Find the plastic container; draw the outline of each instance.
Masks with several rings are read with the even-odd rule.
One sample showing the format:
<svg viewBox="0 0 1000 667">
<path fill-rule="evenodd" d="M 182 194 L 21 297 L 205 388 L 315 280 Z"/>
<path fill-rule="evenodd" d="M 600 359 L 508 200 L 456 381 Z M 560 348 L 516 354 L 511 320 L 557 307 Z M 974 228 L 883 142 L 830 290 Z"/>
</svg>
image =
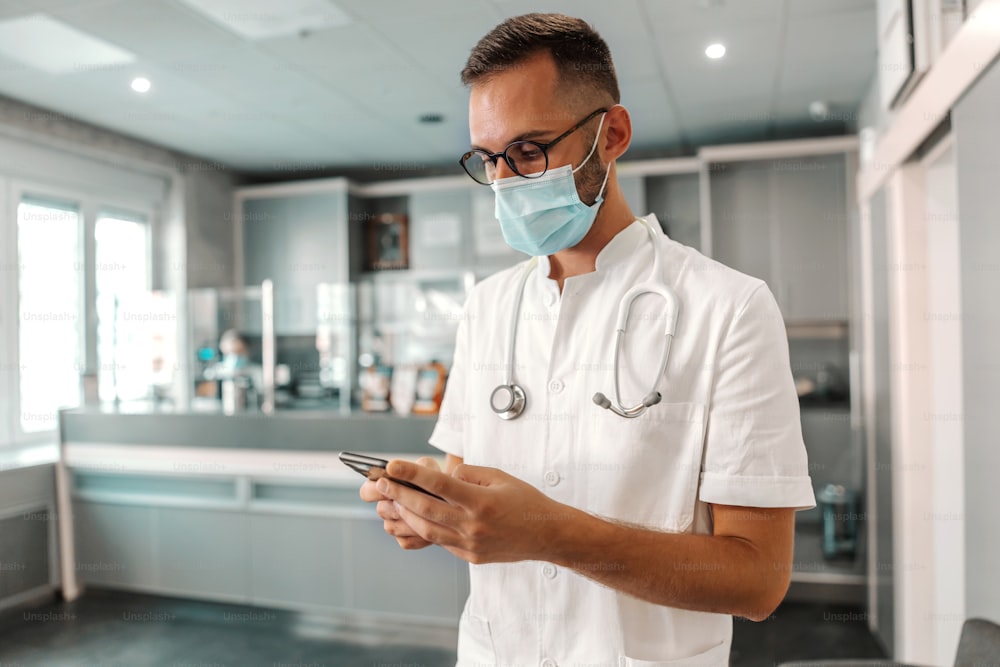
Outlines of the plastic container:
<svg viewBox="0 0 1000 667">
<path fill-rule="evenodd" d="M 823 533 L 823 553 L 825 558 L 849 557 L 853 559 L 856 553 L 859 515 L 858 510 L 858 493 L 839 484 L 829 484 L 816 495 L 821 512 Z"/>
</svg>

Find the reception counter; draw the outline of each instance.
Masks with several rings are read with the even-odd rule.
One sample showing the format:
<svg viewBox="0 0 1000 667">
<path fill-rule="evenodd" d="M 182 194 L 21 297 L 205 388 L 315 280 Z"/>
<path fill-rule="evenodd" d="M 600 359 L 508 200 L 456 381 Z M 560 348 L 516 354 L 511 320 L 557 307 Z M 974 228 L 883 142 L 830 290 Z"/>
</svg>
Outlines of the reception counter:
<svg viewBox="0 0 1000 667">
<path fill-rule="evenodd" d="M 467 565 L 439 547 L 404 552 L 384 531 L 373 505 L 362 502 L 357 494 L 362 478 L 337 460 L 340 451 L 368 452 L 384 458 L 444 457 L 427 443 L 435 418 L 297 411 L 272 414 L 247 413 L 235 415 L 95 409 L 78 409 L 61 412 L 62 457 L 67 467 L 74 529 L 72 567 L 79 584 L 290 609 L 333 618 L 338 625 L 373 627 L 433 626 L 446 646 L 454 646 L 454 632 L 468 589 Z"/>
<path fill-rule="evenodd" d="M 130 408 L 121 409 L 99 408 L 63 410 L 60 415 L 62 441 L 77 443 L 117 443 L 146 446 L 211 447 L 231 449 L 264 449 L 324 452 L 355 451 L 412 453 L 418 455 L 438 452 L 426 443 L 437 417 L 358 413 L 345 415 L 336 411 L 278 411 L 272 414 L 249 412 L 227 415 L 217 412 L 176 411 Z"/>
</svg>

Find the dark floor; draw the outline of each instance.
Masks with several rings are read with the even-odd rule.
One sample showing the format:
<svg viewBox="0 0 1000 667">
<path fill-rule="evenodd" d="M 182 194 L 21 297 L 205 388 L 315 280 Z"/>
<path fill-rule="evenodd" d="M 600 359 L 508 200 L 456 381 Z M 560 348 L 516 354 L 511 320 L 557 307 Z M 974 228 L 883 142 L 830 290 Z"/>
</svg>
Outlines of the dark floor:
<svg viewBox="0 0 1000 667">
<path fill-rule="evenodd" d="M 455 651 L 407 646 L 373 646 L 324 638 L 302 637 L 302 623 L 296 614 L 264 609 L 104 591 L 92 591 L 73 603 L 58 601 L 39 606 L 0 613 L 0 666 L 5 667 L 280 667 L 370 667 L 382 665 L 454 666 Z M 841 657 L 870 658 L 884 655 L 869 633 L 863 612 L 853 607 L 787 602 L 762 624 L 735 619 L 731 667 L 771 667 L 785 660 Z"/>
</svg>

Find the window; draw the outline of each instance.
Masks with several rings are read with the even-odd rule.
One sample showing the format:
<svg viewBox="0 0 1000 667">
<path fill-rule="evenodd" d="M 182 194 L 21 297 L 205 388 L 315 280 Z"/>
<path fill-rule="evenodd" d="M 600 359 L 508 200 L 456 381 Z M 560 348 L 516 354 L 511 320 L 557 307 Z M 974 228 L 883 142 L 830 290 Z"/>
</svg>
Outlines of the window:
<svg viewBox="0 0 1000 667">
<path fill-rule="evenodd" d="M 77 407 L 80 403 L 80 372 L 83 367 L 83 269 L 81 246 L 81 216 L 76 205 L 38 199 L 22 198 L 17 209 L 18 297 L 19 306 L 18 333 L 20 430 L 26 434 L 54 429 L 57 423 L 57 410 L 61 407 Z"/>
<path fill-rule="evenodd" d="M 98 217 L 95 226 L 95 275 L 97 320 L 98 388 L 100 401 L 138 400 L 147 398 L 152 385 L 150 339 L 146 329 L 150 320 L 148 246 L 149 241 L 148 226 L 142 217 L 106 213 Z"/>
</svg>

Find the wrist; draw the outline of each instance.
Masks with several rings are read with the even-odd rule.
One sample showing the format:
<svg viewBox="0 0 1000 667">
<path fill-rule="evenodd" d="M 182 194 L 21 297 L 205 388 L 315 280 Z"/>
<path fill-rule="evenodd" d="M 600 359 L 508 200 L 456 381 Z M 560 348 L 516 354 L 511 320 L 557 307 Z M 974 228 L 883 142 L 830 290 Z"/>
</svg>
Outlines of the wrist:
<svg viewBox="0 0 1000 667">
<path fill-rule="evenodd" d="M 566 505 L 558 505 L 555 516 L 556 520 L 552 521 L 551 531 L 548 539 L 543 542 L 548 545 L 543 559 L 561 567 L 576 569 L 578 564 L 589 559 L 592 552 L 594 544 L 603 523 L 600 519 L 576 508 Z"/>
</svg>

